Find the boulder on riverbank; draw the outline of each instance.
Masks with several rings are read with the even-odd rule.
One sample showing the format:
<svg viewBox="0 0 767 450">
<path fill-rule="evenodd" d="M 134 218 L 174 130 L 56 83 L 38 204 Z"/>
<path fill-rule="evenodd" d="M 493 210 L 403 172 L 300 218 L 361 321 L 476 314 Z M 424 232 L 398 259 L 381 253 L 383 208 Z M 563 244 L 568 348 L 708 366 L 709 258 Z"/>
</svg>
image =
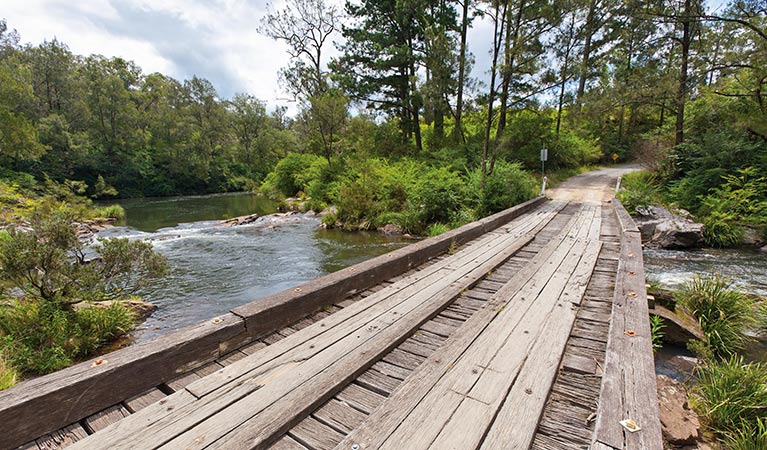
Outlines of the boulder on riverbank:
<svg viewBox="0 0 767 450">
<path fill-rule="evenodd" d="M 388 236 L 403 235 L 405 234 L 405 230 L 401 226 L 394 224 L 388 224 L 376 230 L 383 234 Z"/>
<path fill-rule="evenodd" d="M 151 316 L 158 308 L 155 304 L 145 301 L 139 299 L 131 298 L 132 299 L 111 301 L 113 300 L 94 302 L 81 302 L 74 305 L 74 308 L 78 309 L 85 308 L 107 308 L 116 303 L 120 303 L 121 304 L 136 314 L 136 317 L 142 322 Z"/>
<path fill-rule="evenodd" d="M 653 206 L 646 208 L 638 209 L 638 215 L 634 219 L 640 230 L 644 245 L 649 248 L 678 249 L 700 247 L 703 243 L 705 225 L 692 221 L 689 217 L 689 213 L 683 211 L 676 215 L 664 208 Z"/>
<path fill-rule="evenodd" d="M 675 446 L 694 445 L 701 437 L 701 427 L 697 414 L 689 407 L 687 392 L 683 384 L 664 375 L 660 375 L 656 378 L 663 438 L 670 444 Z"/>
</svg>

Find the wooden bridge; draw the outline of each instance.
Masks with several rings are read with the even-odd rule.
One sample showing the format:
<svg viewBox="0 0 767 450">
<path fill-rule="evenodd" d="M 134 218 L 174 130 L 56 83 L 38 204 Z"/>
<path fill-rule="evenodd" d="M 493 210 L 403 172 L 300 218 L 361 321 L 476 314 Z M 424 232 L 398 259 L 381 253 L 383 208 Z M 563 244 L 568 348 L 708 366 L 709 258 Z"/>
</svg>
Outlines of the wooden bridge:
<svg viewBox="0 0 767 450">
<path fill-rule="evenodd" d="M 495 215 L 235 309 L 222 316 L 147 343 L 136 345 L 0 392 L 0 448 L 144 449 L 263 448 L 286 449 L 662 449 L 640 238 L 635 225 L 618 202 L 609 200 L 612 171 L 601 171 L 574 180 L 553 194 L 554 200 L 538 198 Z"/>
</svg>

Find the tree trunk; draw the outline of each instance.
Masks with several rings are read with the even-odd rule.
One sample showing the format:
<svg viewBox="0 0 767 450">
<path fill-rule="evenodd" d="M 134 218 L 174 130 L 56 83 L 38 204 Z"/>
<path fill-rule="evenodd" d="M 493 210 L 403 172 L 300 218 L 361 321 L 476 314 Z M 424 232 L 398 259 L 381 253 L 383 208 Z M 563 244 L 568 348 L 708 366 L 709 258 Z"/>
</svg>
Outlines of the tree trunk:
<svg viewBox="0 0 767 450">
<path fill-rule="evenodd" d="M 466 46 L 468 23 L 468 13 L 470 0 L 463 0 L 463 6 L 461 28 L 461 36 L 459 62 L 458 87 L 456 106 L 455 125 L 453 133 L 454 142 L 461 142 L 465 143 L 465 137 L 463 133 L 462 124 L 463 93 L 465 82 L 466 58 Z"/>
<path fill-rule="evenodd" d="M 572 14 L 568 34 L 566 45 L 563 65 L 560 71 L 560 92 L 558 98 L 556 129 L 556 136 L 559 137 L 561 126 L 561 121 L 564 101 L 565 91 L 569 66 L 569 59 L 572 46 L 572 42 L 574 35 L 575 13 Z"/>
<path fill-rule="evenodd" d="M 588 11 L 585 26 L 585 38 L 581 64 L 579 82 L 576 99 L 579 105 L 585 90 L 585 84 L 589 73 L 590 65 L 590 61 L 591 45 L 594 32 L 594 23 L 596 11 L 596 6 L 597 0 L 591 0 Z"/>
<path fill-rule="evenodd" d="M 497 62 L 502 38 L 504 31 L 504 18 L 506 15 L 506 4 L 504 4 L 502 16 L 499 16 L 499 2 L 496 2 L 495 7 L 494 27 L 493 54 L 491 69 L 490 86 L 489 92 L 485 133 L 482 162 L 481 166 L 483 175 L 486 176 L 490 174 L 487 163 L 491 144 L 490 139 L 490 134 L 492 126 L 493 112 L 493 106 L 495 95 L 495 79 L 497 68 Z"/>
<path fill-rule="evenodd" d="M 507 13 L 504 19 L 506 22 L 506 30 L 504 42 L 504 55 L 505 61 L 502 72 L 502 86 L 501 95 L 499 101 L 500 105 L 499 118 L 493 151 L 493 163 L 495 158 L 495 151 L 499 144 L 505 129 L 507 117 L 509 90 L 510 84 L 514 69 L 516 47 L 513 52 L 511 49 L 513 40 L 515 48 L 518 38 L 523 12 L 525 5 L 523 0 L 518 6 L 518 10 L 515 19 L 514 30 L 511 29 L 511 11 L 507 9 Z"/>
<path fill-rule="evenodd" d="M 687 92 L 688 72 L 688 62 L 691 39 L 691 0 L 685 0 L 684 15 L 681 23 L 683 30 L 681 45 L 681 65 L 679 77 L 679 84 L 677 96 L 677 109 L 675 146 L 684 142 L 684 115 Z"/>
</svg>

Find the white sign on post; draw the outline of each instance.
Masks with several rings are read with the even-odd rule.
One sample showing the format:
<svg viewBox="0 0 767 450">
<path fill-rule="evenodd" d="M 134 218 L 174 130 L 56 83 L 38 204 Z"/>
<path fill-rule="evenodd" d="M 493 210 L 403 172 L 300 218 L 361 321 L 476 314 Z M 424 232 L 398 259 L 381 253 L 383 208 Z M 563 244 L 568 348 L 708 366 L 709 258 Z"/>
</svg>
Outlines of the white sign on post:
<svg viewBox="0 0 767 450">
<path fill-rule="evenodd" d="M 541 149 L 541 151 L 540 158 L 542 162 L 544 162 L 548 160 L 548 151 L 545 147 Z"/>
</svg>

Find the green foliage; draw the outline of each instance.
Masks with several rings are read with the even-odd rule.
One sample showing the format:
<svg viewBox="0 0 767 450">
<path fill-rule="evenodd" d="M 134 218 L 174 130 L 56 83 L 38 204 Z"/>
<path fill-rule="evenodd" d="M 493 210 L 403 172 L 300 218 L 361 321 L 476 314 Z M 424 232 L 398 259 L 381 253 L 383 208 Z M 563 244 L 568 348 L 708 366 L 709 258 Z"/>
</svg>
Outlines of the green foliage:
<svg viewBox="0 0 767 450">
<path fill-rule="evenodd" d="M 16 369 L 11 364 L 8 360 L 4 353 L 0 350 L 0 391 L 11 387 L 15 385 L 18 378 L 18 374 Z"/>
<path fill-rule="evenodd" d="M 480 216 L 490 215 L 533 198 L 538 189 L 538 183 L 529 173 L 524 171 L 519 163 L 508 163 L 504 161 L 497 161 L 493 172 L 487 176 L 483 176 L 481 169 L 477 168 L 469 174 L 470 191 L 477 211 Z"/>
<path fill-rule="evenodd" d="M 717 247 L 725 247 L 737 245 L 742 241 L 743 233 L 741 225 L 746 223 L 763 227 L 767 222 L 767 178 L 758 175 L 754 167 L 739 168 L 734 174 L 727 174 L 722 176 L 723 184 L 719 187 L 714 189 L 703 198 L 699 211 L 704 218 L 706 244 Z"/>
<path fill-rule="evenodd" d="M 126 215 L 124 208 L 119 205 L 115 204 L 116 205 L 111 205 L 101 208 L 97 208 L 93 214 L 97 217 L 109 218 L 120 219 L 124 219 Z"/>
<path fill-rule="evenodd" d="M 705 346 L 713 355 L 721 357 L 728 357 L 733 355 L 744 347 L 751 339 L 746 332 L 760 325 L 759 320 L 763 310 L 763 305 L 753 298 L 732 289 L 731 282 L 719 276 L 707 277 L 698 276 L 692 280 L 681 290 L 675 296 L 678 306 L 698 320 L 706 339 Z"/>
<path fill-rule="evenodd" d="M 655 351 L 663 347 L 663 339 L 665 335 L 663 330 L 666 326 L 662 317 L 654 315 L 650 317 L 651 332 L 651 336 L 653 349 Z"/>
<path fill-rule="evenodd" d="M 635 214 L 641 209 L 662 203 L 661 196 L 656 185 L 657 181 L 653 175 L 647 171 L 637 171 L 626 174 L 622 177 L 621 184 L 621 190 L 616 195 L 623 205 L 630 213 Z"/>
<path fill-rule="evenodd" d="M 93 248 L 97 257 L 86 261 L 84 245 L 77 237 L 72 222 L 74 213 L 60 205 L 56 209 L 44 208 L 33 211 L 29 224 L 29 230 L 23 230 L 13 226 L 8 230 L 8 238 L 0 241 L 0 279 L 23 291 L 27 296 L 53 302 L 69 304 L 87 299 L 98 300 L 119 298 L 139 290 L 153 278 L 163 276 L 167 270 L 167 263 L 164 257 L 153 252 L 150 243 L 125 239 L 100 240 Z"/>
<path fill-rule="evenodd" d="M 434 223 L 428 227 L 427 234 L 427 235 L 431 237 L 440 235 L 450 230 L 450 226 L 440 223 Z"/>
<path fill-rule="evenodd" d="M 95 306 L 72 310 L 59 303 L 39 300 L 18 300 L 0 307 L 0 350 L 23 375 L 41 375 L 62 369 L 91 354 L 101 345 L 128 332 L 135 325 L 135 315 L 119 302 L 107 307 Z"/>
<path fill-rule="evenodd" d="M 467 198 L 466 186 L 460 175 L 445 168 L 433 168 L 425 171 L 412 187 L 412 191 L 408 197 L 408 207 L 417 214 L 422 224 L 441 222 L 450 222 L 453 216 L 460 211 Z"/>
<path fill-rule="evenodd" d="M 306 189 L 309 179 L 307 173 L 310 168 L 314 168 L 313 172 L 317 173 L 315 164 L 319 158 L 315 155 L 307 154 L 289 153 L 285 158 L 281 159 L 272 172 L 266 178 L 261 188 L 261 192 L 273 196 L 280 195 L 288 197 L 292 197 Z"/>
<path fill-rule="evenodd" d="M 572 168 L 591 165 L 600 161 L 603 157 L 603 152 L 597 140 L 585 138 L 571 130 L 563 130 L 558 138 L 551 143 L 550 157 L 555 168 Z"/>
<path fill-rule="evenodd" d="M 749 442 L 758 442 L 765 434 L 764 424 L 767 419 L 767 388 L 767 366 L 763 363 L 746 363 L 742 357 L 733 356 L 721 362 L 707 361 L 696 369 L 696 383 L 692 388 L 691 402 L 694 408 L 703 419 L 708 428 L 726 438 L 726 442 L 743 444 Z M 733 447 L 728 446 L 727 448 L 757 449 L 762 447 L 757 446 Z"/>
<path fill-rule="evenodd" d="M 736 431 L 726 433 L 723 442 L 725 448 L 729 450 L 767 450 L 767 418 L 758 418 L 755 424 L 743 421 Z"/>
<path fill-rule="evenodd" d="M 705 225 L 704 236 L 704 240 L 706 244 L 712 247 L 728 247 L 735 246 L 741 243 L 743 238 L 743 229 L 736 222 L 738 216 L 734 213 L 726 211 L 713 211 L 708 215 L 703 217 L 703 224 Z M 709 204 L 713 203 L 709 199 Z"/>
</svg>

